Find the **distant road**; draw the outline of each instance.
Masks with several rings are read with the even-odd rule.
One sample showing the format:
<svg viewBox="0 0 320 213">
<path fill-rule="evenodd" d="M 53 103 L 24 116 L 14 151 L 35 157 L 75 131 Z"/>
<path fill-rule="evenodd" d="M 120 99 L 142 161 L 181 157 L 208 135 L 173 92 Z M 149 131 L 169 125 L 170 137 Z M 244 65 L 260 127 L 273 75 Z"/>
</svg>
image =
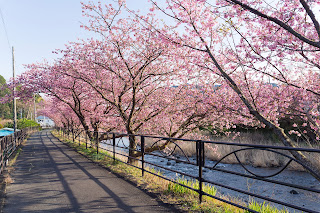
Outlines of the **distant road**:
<svg viewBox="0 0 320 213">
<path fill-rule="evenodd" d="M 135 187 L 131 184 L 100 167 L 91 162 L 54 138 L 48 130 L 33 134 L 30 138 L 20 154 L 16 163 L 15 170 L 12 174 L 14 182 L 7 187 L 7 196 L 4 208 L 4 213 L 35 212 L 96 212 L 175 212 L 175 210 L 157 201 L 143 191 Z"/>
</svg>

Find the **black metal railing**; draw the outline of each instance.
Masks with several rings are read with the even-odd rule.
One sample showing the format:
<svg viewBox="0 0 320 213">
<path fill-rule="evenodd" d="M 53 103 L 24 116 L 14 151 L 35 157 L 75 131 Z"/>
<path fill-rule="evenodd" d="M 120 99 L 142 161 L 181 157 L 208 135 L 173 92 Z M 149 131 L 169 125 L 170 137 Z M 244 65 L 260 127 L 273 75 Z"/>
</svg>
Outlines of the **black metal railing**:
<svg viewBox="0 0 320 213">
<path fill-rule="evenodd" d="M 229 175 L 227 179 L 245 182 L 249 180 L 257 182 L 259 186 L 271 184 L 274 189 L 280 186 L 287 187 L 291 194 L 299 193 L 295 190 L 300 190 L 302 194 L 307 194 L 315 199 L 316 204 L 320 202 L 320 177 L 309 167 L 293 157 L 289 152 L 300 152 L 310 156 L 309 158 L 320 159 L 320 149 L 302 148 L 296 148 L 281 146 L 258 145 L 211 141 L 185 139 L 143 135 L 132 135 L 121 133 L 116 133 L 96 132 L 96 138 L 90 140 L 84 130 L 76 130 L 68 131 L 67 129 L 57 128 L 59 135 L 75 142 L 78 138 L 79 146 L 82 140 L 86 147 L 90 146 L 97 150 L 97 153 L 102 150 L 109 152 L 112 155 L 105 155 L 116 161 L 120 161 L 134 167 L 141 169 L 142 176 L 147 172 L 176 184 L 183 186 L 198 193 L 200 203 L 205 195 L 245 210 L 249 212 L 258 212 L 244 205 L 229 200 L 221 196 L 206 193 L 203 189 L 204 184 L 208 184 L 227 191 L 226 194 L 230 194 L 239 193 L 250 199 L 254 198 L 259 202 L 267 202 L 273 204 L 277 207 L 286 207 L 288 211 L 297 210 L 304 212 L 318 212 L 317 207 L 310 208 L 302 201 L 300 206 L 293 201 L 289 202 L 267 196 L 244 187 L 239 187 L 234 184 L 228 184 L 228 180 L 218 181 L 213 179 L 221 174 Z M 250 166 L 250 162 L 247 162 L 246 155 L 240 155 L 244 152 L 259 153 L 266 152 L 270 154 L 276 155 L 283 161 L 282 165 L 270 170 L 268 174 L 261 174 L 261 169 Z M 299 184 L 295 183 L 294 177 L 281 178 L 281 174 L 288 172 L 290 166 L 298 167 L 310 174 L 304 173 L 312 179 L 312 183 L 304 182 L 304 184 Z M 232 147 L 228 153 L 217 157 L 215 161 L 208 160 L 207 155 L 213 152 L 212 148 L 218 146 Z M 192 179 L 196 180 L 198 184 L 198 188 L 194 188 L 186 185 L 167 175 L 170 174 L 178 174 L 188 179 Z M 182 171 L 174 168 L 176 166 L 168 166 L 170 161 L 174 161 L 178 164 L 184 164 L 183 168 L 188 167 L 190 172 Z M 180 143 L 187 144 L 192 150 L 195 157 L 186 154 Z M 168 173 L 164 175 L 145 169 L 147 165 Z M 228 169 L 228 164 L 224 163 L 230 161 L 230 157 L 237 165 L 237 169 Z M 130 159 L 136 159 L 140 164 L 130 164 L 125 160 L 120 160 L 121 156 Z M 131 149 L 129 146 L 130 140 L 134 140 L 138 145 L 136 149 Z M 128 155 L 130 149 L 134 151 L 139 157 L 133 157 Z M 169 144 L 170 149 L 164 150 L 162 148 Z M 168 160 L 167 164 L 160 163 L 163 159 Z M 203 175 L 209 171 L 213 171 L 212 175 Z M 285 181 L 281 179 L 293 179 L 290 181 Z M 154 158 L 160 159 L 155 162 Z"/>
<path fill-rule="evenodd" d="M 1 146 L 0 149 L 0 173 L 1 175 L 3 171 L 6 166 L 7 166 L 8 160 L 10 157 L 14 152 L 21 144 L 27 137 L 29 135 L 34 132 L 39 130 L 39 127 L 30 127 L 17 131 L 13 134 L 8 135 L 1 138 L 0 139 Z"/>
</svg>

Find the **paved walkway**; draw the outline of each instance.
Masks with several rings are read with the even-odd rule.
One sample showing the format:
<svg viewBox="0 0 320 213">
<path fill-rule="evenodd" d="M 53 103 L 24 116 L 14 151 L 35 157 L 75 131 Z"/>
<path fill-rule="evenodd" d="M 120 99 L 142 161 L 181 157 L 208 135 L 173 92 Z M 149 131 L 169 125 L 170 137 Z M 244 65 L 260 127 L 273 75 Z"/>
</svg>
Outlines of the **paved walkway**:
<svg viewBox="0 0 320 213">
<path fill-rule="evenodd" d="M 14 182 L 7 187 L 7 197 L 4 209 L 4 213 L 33 212 L 136 212 L 173 212 L 174 210 L 158 202 L 141 190 L 106 170 L 96 165 L 63 144 L 53 137 L 49 131 L 42 131 L 32 135 L 18 158 L 14 171 L 12 175 Z"/>
</svg>

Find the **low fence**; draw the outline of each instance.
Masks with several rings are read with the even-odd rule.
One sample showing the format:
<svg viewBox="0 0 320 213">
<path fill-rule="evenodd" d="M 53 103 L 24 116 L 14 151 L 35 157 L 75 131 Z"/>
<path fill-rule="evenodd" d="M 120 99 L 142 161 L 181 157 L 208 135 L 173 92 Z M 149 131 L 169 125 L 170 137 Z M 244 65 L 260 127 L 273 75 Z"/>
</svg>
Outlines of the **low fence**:
<svg viewBox="0 0 320 213">
<path fill-rule="evenodd" d="M 1 146 L 0 155 L 0 173 L 1 175 L 4 169 L 7 165 L 7 161 L 14 152 L 21 144 L 26 138 L 29 135 L 34 132 L 39 130 L 39 127 L 28 127 L 30 128 L 25 128 L 19 131 L 17 131 L 13 134 L 5 136 L 1 138 L 0 139 Z"/>
<path fill-rule="evenodd" d="M 126 160 L 120 160 L 120 156 L 130 159 L 134 157 L 128 156 L 129 150 L 133 151 L 139 156 L 138 160 L 140 164 L 129 164 L 131 166 L 141 169 L 142 176 L 147 172 L 176 184 L 180 185 L 196 192 L 199 194 L 199 201 L 202 202 L 204 196 L 210 197 L 245 210 L 249 212 L 257 212 L 246 205 L 240 204 L 222 196 L 207 193 L 203 190 L 204 184 L 208 184 L 223 190 L 229 191 L 224 194 L 232 194 L 236 192 L 256 201 L 262 203 L 266 202 L 274 205 L 278 208 L 286 207 L 289 211 L 316 212 L 320 209 L 312 204 L 307 205 L 307 201 L 302 201 L 300 196 L 297 197 L 300 203 L 293 200 L 287 201 L 282 201 L 269 195 L 264 195 L 263 191 L 268 189 L 260 191 L 250 189 L 250 183 L 255 184 L 262 188 L 268 188 L 272 187 L 276 193 L 278 187 L 287 187 L 291 194 L 303 194 L 312 198 L 315 204 L 320 204 L 320 177 L 315 173 L 306 165 L 292 157 L 291 152 L 301 152 L 319 163 L 320 155 L 320 149 L 300 148 L 247 144 L 221 142 L 150 136 L 146 135 L 131 135 L 119 133 L 109 133 L 95 132 L 96 138 L 91 141 L 88 138 L 84 130 L 74 130 L 70 131 L 60 128 L 56 128 L 59 132 L 60 136 L 71 140 L 85 143 L 86 148 L 90 146 L 96 149 L 98 154 L 102 150 L 109 152 L 112 155 L 105 155 L 116 161 L 120 161 L 127 164 Z M 282 160 L 282 164 L 261 173 L 258 168 L 251 166 L 245 154 L 240 153 L 250 153 L 260 156 L 264 153 L 270 153 L 273 155 L 278 155 Z M 311 183 L 307 181 L 301 176 L 303 184 L 296 183 L 294 177 L 287 176 L 284 178 L 280 176 L 288 171 L 291 166 L 296 167 L 309 173 L 302 173 L 312 179 Z M 164 175 L 145 169 L 147 166 L 157 168 L 165 173 L 177 174 L 189 180 L 196 180 L 198 187 L 194 188 L 180 182 L 168 175 Z M 220 156 L 216 156 L 216 160 L 212 161 L 207 158 L 207 155 L 214 153 L 217 146 L 223 146 L 228 147 L 230 151 Z M 229 169 L 229 165 L 224 162 L 230 162 L 230 158 L 237 163 L 236 169 Z M 188 151 L 193 150 L 194 156 L 187 155 L 181 144 L 188 145 Z M 130 138 L 135 141 L 139 145 L 134 149 L 130 148 L 129 143 Z M 175 165 L 183 165 L 184 171 L 176 169 Z M 171 144 L 165 150 L 161 149 L 167 144 Z M 225 175 L 229 177 L 219 179 Z M 173 166 L 171 162 L 175 162 Z M 209 170 L 211 175 L 203 175 L 209 174 Z M 290 181 L 284 181 L 290 179 Z"/>
</svg>

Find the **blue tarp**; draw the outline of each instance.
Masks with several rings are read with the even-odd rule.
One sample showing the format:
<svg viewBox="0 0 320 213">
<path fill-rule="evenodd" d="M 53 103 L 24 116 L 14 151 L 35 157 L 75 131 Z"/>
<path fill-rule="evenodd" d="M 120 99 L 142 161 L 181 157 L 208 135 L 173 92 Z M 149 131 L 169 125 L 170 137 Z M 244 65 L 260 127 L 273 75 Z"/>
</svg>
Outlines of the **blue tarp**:
<svg viewBox="0 0 320 213">
<path fill-rule="evenodd" d="M 0 137 L 2 137 L 12 134 L 14 131 L 14 129 L 10 128 L 2 128 L 4 129 L 0 129 Z"/>
</svg>

